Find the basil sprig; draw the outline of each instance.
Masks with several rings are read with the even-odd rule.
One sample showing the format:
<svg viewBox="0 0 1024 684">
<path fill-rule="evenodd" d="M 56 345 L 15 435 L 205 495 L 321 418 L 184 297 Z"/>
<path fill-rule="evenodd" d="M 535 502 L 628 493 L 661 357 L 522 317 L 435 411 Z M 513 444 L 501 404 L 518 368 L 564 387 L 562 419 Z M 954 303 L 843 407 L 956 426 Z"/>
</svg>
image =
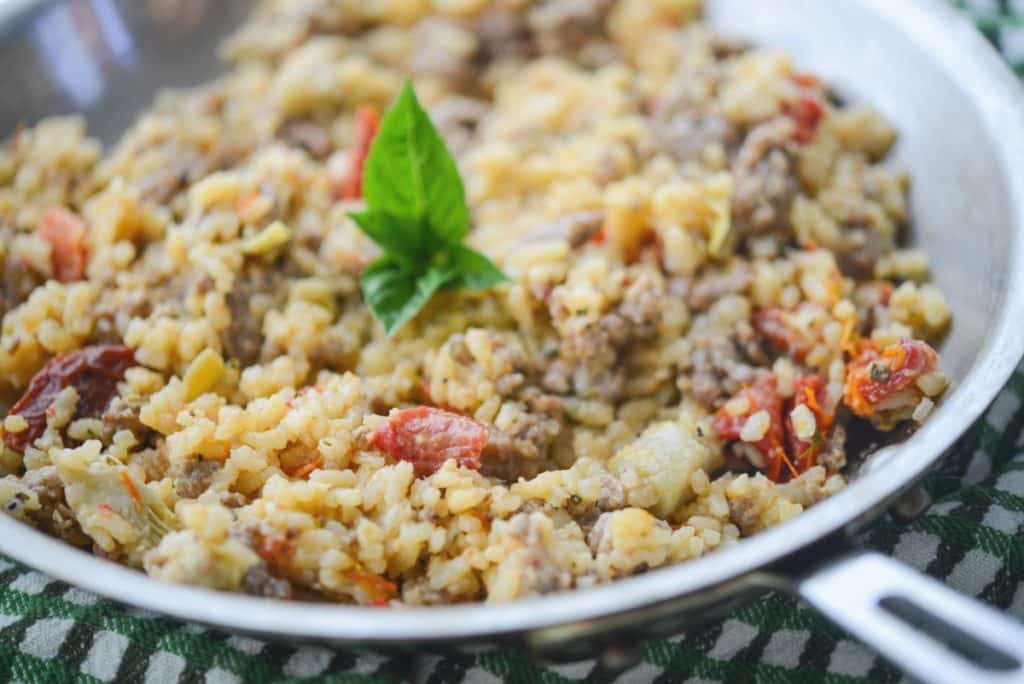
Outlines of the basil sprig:
<svg viewBox="0 0 1024 684">
<path fill-rule="evenodd" d="M 508 279 L 487 257 L 463 244 L 469 228 L 469 216 L 464 187 L 454 159 L 418 100 L 410 83 L 406 82 L 397 100 L 384 116 L 365 163 L 363 174 L 363 195 L 368 209 L 350 214 L 365 234 L 381 247 L 384 253 L 364 270 L 361 276 L 361 287 L 365 302 L 391 336 L 417 314 L 437 291 L 444 289 L 483 290 Z"/>
</svg>

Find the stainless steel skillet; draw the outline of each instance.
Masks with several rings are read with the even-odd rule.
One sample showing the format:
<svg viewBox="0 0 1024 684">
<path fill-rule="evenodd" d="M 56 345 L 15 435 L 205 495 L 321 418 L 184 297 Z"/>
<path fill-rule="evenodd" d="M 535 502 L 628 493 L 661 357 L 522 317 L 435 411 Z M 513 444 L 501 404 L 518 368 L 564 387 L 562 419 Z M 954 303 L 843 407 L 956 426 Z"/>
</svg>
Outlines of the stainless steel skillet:
<svg viewBox="0 0 1024 684">
<path fill-rule="evenodd" d="M 979 35 L 936 0 L 707 0 L 709 20 L 723 30 L 790 51 L 805 69 L 820 73 L 847 97 L 872 103 L 894 121 L 902 136 L 896 158 L 913 173 L 914 240 L 931 254 L 935 278 L 949 297 L 956 323 L 942 350 L 944 367 L 957 381 L 931 421 L 907 441 L 873 455 L 847 489 L 790 522 L 709 557 L 595 589 L 504 605 L 391 610 L 268 601 L 157 583 L 140 574 L 77 551 L 0 515 L 0 551 L 48 573 L 122 602 L 232 630 L 288 639 L 390 647 L 439 645 L 469 648 L 499 641 L 520 644 L 542 654 L 568 659 L 603 653 L 609 665 L 639 639 L 669 633 L 717 616 L 769 587 L 796 593 L 917 678 L 939 682 L 1024 681 L 1024 627 L 880 555 L 851 550 L 844 541 L 891 505 L 934 465 L 994 397 L 1024 352 L 1024 213 L 1024 94 L 1017 80 Z M 196 84 L 215 75 L 214 46 L 253 4 L 242 0 L 194 0 L 177 3 L 134 0 L 69 0 L 32 8 L 0 25 L 0 132 L 9 133 L 18 121 L 31 122 L 44 115 L 76 111 L 86 113 L 94 132 L 110 141 L 161 86 Z M 94 19 L 83 23 L 82 13 L 91 8 Z"/>
</svg>

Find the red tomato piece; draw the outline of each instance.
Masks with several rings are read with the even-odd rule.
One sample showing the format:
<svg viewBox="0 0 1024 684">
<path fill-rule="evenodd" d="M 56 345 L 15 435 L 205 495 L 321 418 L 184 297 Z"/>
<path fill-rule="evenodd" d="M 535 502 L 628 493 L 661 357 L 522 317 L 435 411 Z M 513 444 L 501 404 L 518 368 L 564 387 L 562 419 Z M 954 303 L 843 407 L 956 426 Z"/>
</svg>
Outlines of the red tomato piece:
<svg viewBox="0 0 1024 684">
<path fill-rule="evenodd" d="M 794 384 L 794 395 L 790 411 L 800 405 L 806 405 L 814 416 L 817 424 L 817 432 L 809 442 L 801 439 L 796 436 L 788 411 L 786 418 L 786 430 L 794 465 L 797 471 L 801 473 L 815 465 L 818 456 L 824 448 L 826 438 L 834 421 L 835 413 L 829 406 L 825 379 L 819 374 L 812 374 L 798 377 Z"/>
<path fill-rule="evenodd" d="M 776 349 L 797 361 L 802 362 L 811 349 L 811 344 L 797 327 L 790 322 L 789 313 L 777 306 L 756 311 L 753 315 L 753 325 Z"/>
<path fill-rule="evenodd" d="M 39 236 L 51 245 L 51 262 L 55 277 L 62 282 L 73 282 L 82 280 L 85 276 L 85 272 L 88 255 L 87 232 L 86 224 L 75 213 L 63 208 L 50 208 L 42 215 L 38 227 Z"/>
<path fill-rule="evenodd" d="M 920 377 L 935 370 L 938 363 L 938 355 L 932 347 L 922 341 L 904 339 L 897 343 L 886 347 L 880 353 L 875 346 L 866 347 L 849 365 L 844 396 L 844 401 L 855 414 L 864 417 L 872 417 L 881 402 L 908 388 Z"/>
<path fill-rule="evenodd" d="M 380 115 L 376 107 L 372 105 L 365 105 L 357 111 L 355 140 L 349 162 L 349 167 L 342 191 L 342 198 L 352 200 L 361 198 L 363 189 L 363 171 L 371 146 L 380 126 Z"/>
<path fill-rule="evenodd" d="M 135 364 L 134 349 L 118 345 L 105 345 L 84 348 L 56 357 L 46 364 L 33 378 L 24 394 L 10 410 L 10 415 L 19 415 L 27 421 L 29 427 L 21 432 L 4 434 L 4 442 L 8 448 L 21 452 L 29 444 L 41 435 L 45 429 L 47 413 L 57 395 L 66 387 L 73 386 L 78 393 L 77 417 L 94 417 L 100 415 L 117 392 L 117 383 L 122 380 L 127 369 Z"/>
<path fill-rule="evenodd" d="M 422 406 L 396 412 L 370 436 L 371 443 L 394 459 L 412 462 L 417 475 L 422 476 L 433 474 L 449 459 L 454 459 L 462 467 L 478 470 L 481 465 L 480 454 L 489 441 L 489 431 L 485 426 L 470 418 L 434 407 Z"/>
<path fill-rule="evenodd" d="M 820 102 L 813 97 L 802 96 L 785 102 L 783 109 L 784 113 L 794 122 L 796 129 L 793 137 L 796 142 L 802 144 L 810 143 L 814 138 L 820 123 L 824 115 L 824 109 Z"/>
<path fill-rule="evenodd" d="M 768 412 L 770 419 L 769 427 L 763 438 L 751 445 L 761 453 L 765 461 L 764 471 L 769 478 L 777 482 L 785 481 L 790 474 L 795 475 L 796 471 L 783 446 L 785 433 L 782 418 L 782 402 L 777 389 L 777 380 L 773 374 L 764 374 L 751 385 L 741 390 L 737 397 L 745 397 L 748 403 L 748 408 L 739 415 L 733 415 L 728 409 L 728 403 L 716 412 L 712 424 L 719 436 L 728 440 L 739 440 L 742 429 L 748 419 L 756 413 L 763 410 Z"/>
</svg>

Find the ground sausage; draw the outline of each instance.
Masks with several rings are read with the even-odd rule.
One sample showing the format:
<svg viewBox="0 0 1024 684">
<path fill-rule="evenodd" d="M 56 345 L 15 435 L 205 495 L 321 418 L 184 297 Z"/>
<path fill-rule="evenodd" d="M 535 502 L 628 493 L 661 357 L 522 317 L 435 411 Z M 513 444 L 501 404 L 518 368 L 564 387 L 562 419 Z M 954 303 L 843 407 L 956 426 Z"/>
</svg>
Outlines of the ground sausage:
<svg viewBox="0 0 1024 684">
<path fill-rule="evenodd" d="M 231 314 L 231 324 L 221 333 L 221 341 L 226 357 L 239 361 L 244 367 L 259 362 L 263 347 L 263 317 L 252 310 L 251 302 L 254 295 L 264 294 L 278 296 L 279 292 L 278 284 L 280 276 L 262 268 L 250 268 L 243 276 L 236 280 L 234 287 L 226 296 L 226 302 Z"/>
<path fill-rule="evenodd" d="M 181 472 L 175 479 L 175 492 L 181 499 L 196 499 L 208 489 L 214 476 L 220 471 L 224 464 L 220 461 L 207 459 L 194 459 L 186 462 L 181 468 Z"/>
<path fill-rule="evenodd" d="M 694 336 L 694 347 L 690 356 L 688 366 L 682 370 L 690 374 L 690 388 L 694 397 L 707 408 L 715 409 L 727 398 L 736 393 L 745 385 L 753 381 L 757 371 L 753 364 L 761 353 L 753 330 L 749 324 L 743 323 L 730 332 L 715 331 Z"/>
<path fill-rule="evenodd" d="M 0 314 L 15 308 L 26 300 L 36 288 L 45 282 L 45 277 L 37 271 L 27 262 L 20 258 L 9 256 L 4 265 L 0 303 Z"/>
<path fill-rule="evenodd" d="M 748 263 L 740 260 L 735 260 L 726 267 L 708 272 L 689 284 L 686 299 L 688 306 L 692 309 L 699 311 L 705 310 L 721 298 L 730 295 L 743 294 L 749 289 L 753 281 L 753 271 Z"/>
<path fill-rule="evenodd" d="M 585 50 L 592 52 L 594 47 L 602 43 L 600 39 L 603 33 L 607 16 L 610 10 L 615 4 L 614 0 L 543 0 L 529 14 L 529 26 L 542 52 L 566 55 L 570 57 L 577 56 L 582 61 L 588 61 L 581 52 Z"/>
<path fill-rule="evenodd" d="M 264 560 L 247 569 L 242 578 L 242 588 L 245 593 L 254 596 L 278 599 L 290 599 L 293 595 L 293 587 L 287 579 L 276 577 L 270 572 L 268 565 Z"/>
<path fill-rule="evenodd" d="M 578 248 L 599 234 L 604 222 L 605 212 L 601 210 L 592 210 L 571 213 L 561 217 L 550 223 L 546 223 L 523 238 L 523 242 L 541 242 L 552 240 L 564 239 L 573 248 Z"/>
<path fill-rule="evenodd" d="M 659 322 L 664 305 L 664 283 L 644 273 L 628 287 L 622 300 L 616 308 L 603 315 L 592 324 L 563 338 L 560 351 L 562 357 L 572 365 L 572 383 L 575 393 L 582 397 L 600 397 L 614 399 L 620 397 L 625 385 L 625 367 L 619 361 L 622 353 L 636 343 L 647 341 L 657 335 Z M 544 380 L 545 386 L 556 388 L 559 380 L 553 376 Z M 567 315 L 554 304 L 552 313 L 554 317 Z"/>
<path fill-rule="evenodd" d="M 63 482 L 54 466 L 45 466 L 40 468 L 28 470 L 22 478 L 22 482 L 36 495 L 40 508 L 26 512 L 26 517 L 36 526 L 49 534 L 60 537 L 76 545 L 83 545 L 88 541 L 75 520 L 74 514 L 66 503 Z"/>
<path fill-rule="evenodd" d="M 697 115 L 688 112 L 672 117 L 661 123 L 655 129 L 660 141 L 675 160 L 682 162 L 697 160 L 713 145 L 718 145 L 725 153 L 734 148 L 739 140 L 739 132 L 728 120 L 725 116 L 719 113 L 711 113 Z"/>
<path fill-rule="evenodd" d="M 527 59 L 537 54 L 538 50 L 524 14 L 510 7 L 508 8 L 497 5 L 483 10 L 474 23 L 473 32 L 480 42 L 479 60 L 485 64 L 498 59 L 506 58 Z"/>
<path fill-rule="evenodd" d="M 522 393 L 528 401 L 528 411 L 522 413 L 516 423 L 506 432 L 491 427 L 490 437 L 482 453 L 482 474 L 509 482 L 515 482 L 521 477 L 531 478 L 537 474 L 552 445 L 562 431 L 562 401 L 556 397 L 541 394 L 534 388 L 529 388 Z"/>
<path fill-rule="evenodd" d="M 760 125 L 753 129 L 744 141 L 732 165 L 734 184 L 732 211 L 734 228 L 741 237 L 751 234 L 775 232 L 787 235 L 790 230 L 790 208 L 800 189 L 789 148 L 794 134 L 794 124 L 789 118 L 780 117 Z"/>
<path fill-rule="evenodd" d="M 141 442 L 145 442 L 145 437 L 154 431 L 141 421 L 139 414 L 143 404 L 142 401 L 130 401 L 118 396 L 113 398 L 104 412 L 102 418 L 104 426 L 104 441 L 109 441 L 117 431 L 126 430 L 132 432 Z"/>
</svg>

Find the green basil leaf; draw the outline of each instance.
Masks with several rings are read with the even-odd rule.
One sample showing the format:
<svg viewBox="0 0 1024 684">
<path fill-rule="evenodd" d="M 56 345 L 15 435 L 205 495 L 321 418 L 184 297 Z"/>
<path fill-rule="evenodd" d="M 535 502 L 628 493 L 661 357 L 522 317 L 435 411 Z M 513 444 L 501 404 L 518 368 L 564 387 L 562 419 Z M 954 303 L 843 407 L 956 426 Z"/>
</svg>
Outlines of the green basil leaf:
<svg viewBox="0 0 1024 684">
<path fill-rule="evenodd" d="M 455 162 L 425 110 L 421 107 L 410 83 L 406 82 L 398 99 L 385 115 L 372 145 L 364 169 L 363 194 L 371 210 L 422 221 L 429 229 L 431 236 L 440 243 L 452 246 L 459 245 L 468 231 L 469 217 L 464 188 Z"/>
<path fill-rule="evenodd" d="M 362 271 L 360 282 L 365 302 L 383 326 L 390 337 L 412 319 L 426 304 L 435 293 L 459 274 L 453 266 L 429 266 L 422 270 L 410 268 L 407 264 L 384 255 Z"/>
<path fill-rule="evenodd" d="M 453 289 L 485 290 L 510 279 L 484 255 L 470 248 L 461 245 L 452 250 L 449 257 L 458 272 L 458 276 L 447 284 L 446 288 Z"/>
<path fill-rule="evenodd" d="M 428 260 L 431 246 L 425 243 L 426 236 L 422 225 L 413 218 L 375 210 L 368 210 L 363 212 L 350 212 L 349 216 L 355 221 L 362 231 L 387 253 L 399 260 L 409 263 Z"/>
<path fill-rule="evenodd" d="M 385 115 L 371 148 L 363 170 L 363 193 L 368 210 L 349 214 L 365 234 L 383 249 L 384 255 L 364 270 L 361 277 L 361 286 L 365 302 L 391 336 L 418 313 L 438 289 L 485 289 L 508 279 L 485 255 L 461 245 L 470 227 L 464 188 L 455 162 L 427 114 L 420 105 L 408 81 L 395 103 Z"/>
</svg>

